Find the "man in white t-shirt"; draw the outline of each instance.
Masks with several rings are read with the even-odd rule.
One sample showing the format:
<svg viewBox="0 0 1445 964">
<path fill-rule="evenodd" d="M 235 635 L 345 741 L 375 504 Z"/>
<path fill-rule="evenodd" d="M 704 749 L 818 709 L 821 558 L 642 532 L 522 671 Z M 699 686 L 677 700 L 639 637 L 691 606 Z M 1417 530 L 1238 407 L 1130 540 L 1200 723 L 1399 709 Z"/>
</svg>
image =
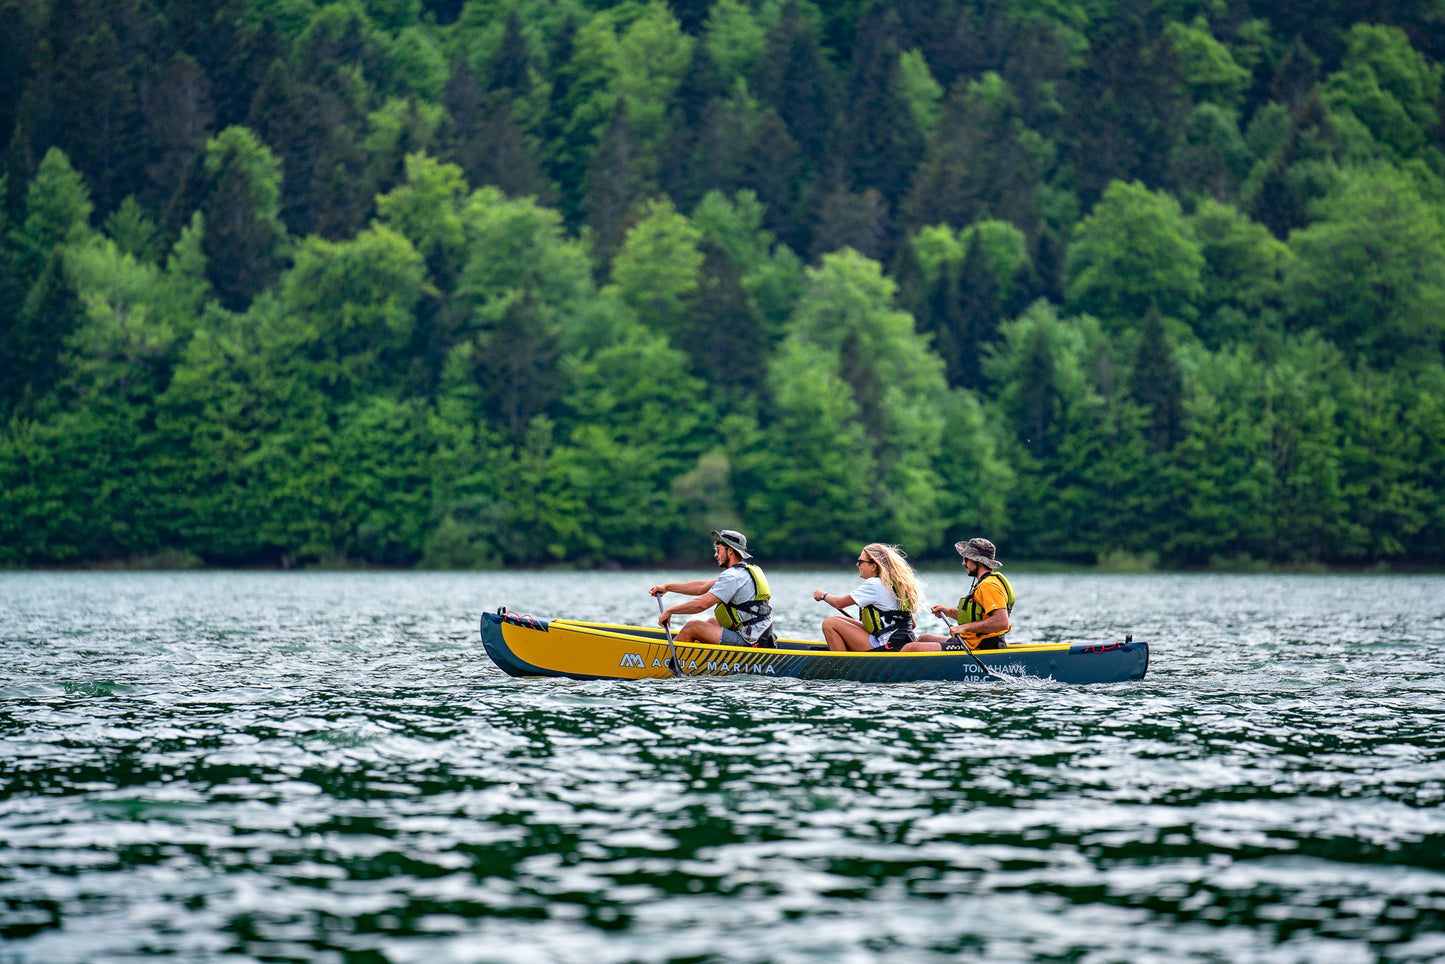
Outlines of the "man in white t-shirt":
<svg viewBox="0 0 1445 964">
<path fill-rule="evenodd" d="M 688 621 L 674 638 L 677 643 L 696 641 L 737 646 L 771 648 L 777 640 L 773 632 L 768 581 L 759 566 L 745 562 L 753 557 L 747 550 L 747 537 L 735 530 L 713 530 L 714 558 L 723 571 L 716 579 L 662 584 L 651 587 L 650 592 L 654 597 L 674 592 L 695 598 L 664 608 L 658 618 L 659 625 L 666 626 L 673 615 L 698 613 L 710 607 L 714 608 L 714 616 Z"/>
</svg>

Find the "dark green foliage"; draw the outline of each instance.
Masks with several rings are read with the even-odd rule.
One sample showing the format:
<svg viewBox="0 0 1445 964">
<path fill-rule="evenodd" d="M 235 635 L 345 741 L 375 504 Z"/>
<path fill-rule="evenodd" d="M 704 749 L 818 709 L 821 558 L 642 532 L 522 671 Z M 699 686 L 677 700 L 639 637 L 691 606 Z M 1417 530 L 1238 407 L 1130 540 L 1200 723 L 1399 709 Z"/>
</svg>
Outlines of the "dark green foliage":
<svg viewBox="0 0 1445 964">
<path fill-rule="evenodd" d="M 53 148 L 46 156 L 28 190 L 22 224 L 7 230 L 0 251 L 3 258 L 0 274 L 0 386 L 0 417 L 33 415 L 65 374 L 62 353 L 66 338 L 79 326 L 83 307 L 66 266 L 65 247 L 84 236 L 92 207 L 87 188 L 62 152 Z"/>
<path fill-rule="evenodd" d="M 57 249 L 46 257 L 40 272 L 28 289 L 10 326 L 0 336 L 0 354 L 5 360 L 5 374 L 0 377 L 0 412 L 25 416 L 35 415 L 64 374 L 62 351 L 65 340 L 78 326 L 83 309 L 65 267 L 63 255 Z"/>
<path fill-rule="evenodd" d="M 1020 102 L 1014 89 L 997 74 L 990 73 L 975 81 L 960 81 L 949 94 L 937 131 L 914 176 L 912 188 L 904 204 L 904 220 L 912 229 L 927 224 L 945 223 L 960 227 L 987 215 L 1010 221 L 1031 233 L 1038 230 L 1040 188 L 1054 164 L 1054 146 L 1026 127 L 1019 112 Z"/>
<path fill-rule="evenodd" d="M 788 2 L 778 22 L 768 33 L 765 49 L 756 79 L 756 94 L 776 110 L 804 154 L 815 165 L 821 163 L 838 110 L 839 96 L 835 72 L 822 47 L 822 41 L 816 26 L 807 16 L 798 2 Z"/>
<path fill-rule="evenodd" d="M 1089 47 L 1068 86 L 1066 124 L 1081 193 L 1087 200 L 1099 196 L 1111 181 L 1138 179 L 1150 183 L 1160 183 L 1167 166 L 1167 153 L 1182 126 L 1188 105 L 1176 86 L 1172 52 L 1163 35 L 1163 9 L 1142 0 L 1126 0 L 1089 35 Z"/>
<path fill-rule="evenodd" d="M 901 542 L 915 559 L 946 555 L 953 539 L 985 530 L 1008 556 L 1094 561 L 1113 552 L 1166 565 L 1445 563 L 1445 191 L 1445 17 L 1438 2 L 1028 5 L 940 0 L 751 3 L 738 0 L 290 3 L 244 0 L 0 1 L 0 565 L 89 564 L 171 551 L 226 565 L 354 564 L 451 566 L 648 564 L 702 558 L 711 526 L 743 527 L 768 559 L 826 560 L 869 539 Z"/>
<path fill-rule="evenodd" d="M 207 259 L 209 281 L 222 306 L 233 311 L 245 310 L 253 298 L 274 283 L 279 275 L 286 233 L 278 215 L 281 189 L 281 167 L 269 150 L 246 128 L 230 128 L 208 145 L 205 162 L 207 190 L 200 209 L 205 221 L 204 251 Z"/>
<path fill-rule="evenodd" d="M 137 94 L 152 68 L 148 56 L 156 44 L 154 10 L 140 0 L 64 0 L 35 7 L 32 38 L 22 26 L 16 55 L 30 54 L 30 77 L 16 102 L 8 171 L 17 184 L 32 176 L 39 161 L 51 147 L 64 151 L 76 169 L 82 173 L 100 210 L 106 213 L 144 186 L 147 145 L 142 133 L 144 123 Z"/>
<path fill-rule="evenodd" d="M 586 217 L 592 233 L 595 254 L 601 264 L 606 264 L 619 247 L 632 220 L 634 204 L 641 198 L 645 188 L 645 174 L 633 128 L 629 121 L 626 99 L 619 99 L 610 121 L 586 171 Z"/>
<path fill-rule="evenodd" d="M 849 184 L 869 185 L 891 204 L 896 204 L 907 190 L 909 174 L 923 146 L 923 137 L 898 89 L 899 61 L 902 52 L 901 21 L 891 5 L 873 5 L 862 20 L 854 42 L 852 59 L 855 69 L 844 99 L 847 104 L 840 132 L 847 149 Z"/>
<path fill-rule="evenodd" d="M 1183 393 L 1182 378 L 1165 337 L 1164 328 L 1157 314 L 1151 313 L 1144 326 L 1134 360 L 1130 389 L 1132 397 L 1144 407 L 1146 414 L 1144 433 L 1150 449 L 1157 452 L 1170 450 L 1182 439 Z"/>
</svg>

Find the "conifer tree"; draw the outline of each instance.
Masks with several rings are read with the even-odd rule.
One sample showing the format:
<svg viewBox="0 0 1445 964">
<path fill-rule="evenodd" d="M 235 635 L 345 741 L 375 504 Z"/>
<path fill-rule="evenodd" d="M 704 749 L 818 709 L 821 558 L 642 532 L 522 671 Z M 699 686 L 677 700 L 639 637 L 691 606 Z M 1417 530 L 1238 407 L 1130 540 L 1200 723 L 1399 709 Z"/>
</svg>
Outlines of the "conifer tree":
<svg viewBox="0 0 1445 964">
<path fill-rule="evenodd" d="M 205 238 L 203 248 L 207 261 L 209 281 L 221 304 L 232 311 L 243 311 L 255 297 L 271 285 L 280 275 L 287 233 L 280 220 L 281 166 L 276 157 L 245 127 L 228 128 L 207 144 L 205 162 L 208 186 L 202 209 L 205 221 Z"/>
<path fill-rule="evenodd" d="M 1183 392 L 1182 375 L 1173 359 L 1158 312 L 1151 312 L 1146 320 L 1135 355 L 1130 388 L 1132 396 L 1148 410 L 1145 433 L 1150 449 L 1158 452 L 1170 450 L 1181 440 L 1183 431 Z"/>
</svg>

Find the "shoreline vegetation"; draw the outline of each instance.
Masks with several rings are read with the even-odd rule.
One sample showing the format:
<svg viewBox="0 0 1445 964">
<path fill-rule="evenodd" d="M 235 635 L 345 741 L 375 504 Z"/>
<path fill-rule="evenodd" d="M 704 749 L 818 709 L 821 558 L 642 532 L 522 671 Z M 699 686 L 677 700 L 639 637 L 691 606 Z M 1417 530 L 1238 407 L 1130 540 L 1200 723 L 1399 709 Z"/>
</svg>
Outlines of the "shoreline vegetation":
<svg viewBox="0 0 1445 964">
<path fill-rule="evenodd" d="M 953 540 L 986 534 L 1006 556 L 1117 571 L 1319 571 L 1445 567 L 1445 6 L 1230 0 L 1208 5 L 945 0 L 827 4 L 793 0 L 121 0 L 0 3 L 0 467 L 0 567 L 484 568 L 650 566 L 693 557 L 709 528 L 737 528 L 773 548 L 772 565 L 822 563 L 873 539 L 903 545 L 920 565 L 950 559 Z"/>
<path fill-rule="evenodd" d="M 659 569 L 705 570 L 711 561 L 703 558 L 667 560 L 644 564 L 588 566 L 562 563 L 500 566 L 469 569 L 437 569 L 420 566 L 391 566 L 359 560 L 330 559 L 289 565 L 215 566 L 191 554 L 165 551 L 149 557 L 21 567 L 0 567 L 0 573 L 35 572 L 276 572 L 313 573 L 344 572 L 536 572 L 655 571 Z M 1320 562 L 1277 563 L 1250 558 L 1215 558 L 1200 566 L 1172 567 L 1162 566 L 1156 556 L 1112 553 L 1091 564 L 1053 560 L 1012 560 L 1007 564 L 1011 574 L 1056 573 L 1103 574 L 1369 574 L 1428 575 L 1445 573 L 1445 566 L 1379 561 L 1367 566 L 1330 565 Z M 768 564 L 770 571 L 817 571 L 843 564 L 841 560 Z M 957 567 L 936 559 L 917 564 L 916 571 L 930 575 L 957 575 Z"/>
</svg>

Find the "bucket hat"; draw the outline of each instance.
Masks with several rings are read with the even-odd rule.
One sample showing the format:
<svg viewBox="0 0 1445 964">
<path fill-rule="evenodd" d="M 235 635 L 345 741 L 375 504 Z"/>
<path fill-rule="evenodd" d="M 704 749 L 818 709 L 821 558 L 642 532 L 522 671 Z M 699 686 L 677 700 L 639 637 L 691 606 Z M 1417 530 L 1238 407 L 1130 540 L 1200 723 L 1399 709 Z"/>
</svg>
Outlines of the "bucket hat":
<svg viewBox="0 0 1445 964">
<path fill-rule="evenodd" d="M 996 549 L 992 542 L 984 538 L 978 537 L 955 543 L 954 549 L 965 559 L 978 562 L 993 570 L 999 569 L 1003 564 L 995 559 Z"/>
<path fill-rule="evenodd" d="M 711 534 L 714 543 L 720 543 L 729 547 L 736 551 L 743 560 L 753 558 L 747 550 L 747 539 L 740 531 L 730 530 L 712 530 Z"/>
</svg>

